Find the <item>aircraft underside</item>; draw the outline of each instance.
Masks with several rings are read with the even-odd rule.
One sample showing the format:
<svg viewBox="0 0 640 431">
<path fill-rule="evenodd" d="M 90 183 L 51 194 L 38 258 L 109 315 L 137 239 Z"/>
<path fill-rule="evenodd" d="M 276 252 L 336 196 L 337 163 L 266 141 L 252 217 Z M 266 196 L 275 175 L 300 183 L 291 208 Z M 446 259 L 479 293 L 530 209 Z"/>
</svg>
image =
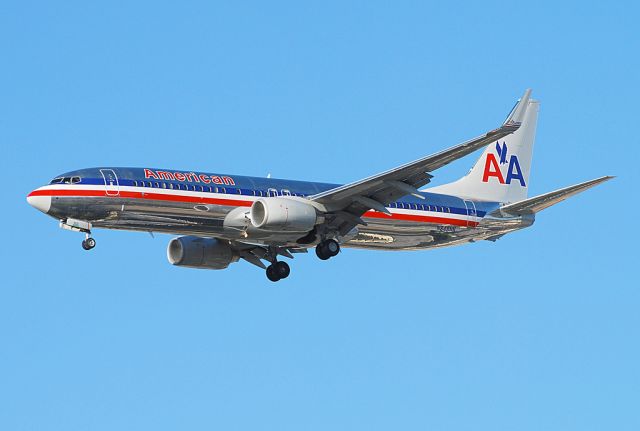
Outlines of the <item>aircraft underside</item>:
<svg viewBox="0 0 640 431">
<path fill-rule="evenodd" d="M 94 228 L 99 228 L 209 237 L 266 245 L 277 244 L 284 247 L 309 248 L 315 246 L 318 241 L 303 244 L 295 241 L 305 236 L 307 232 L 273 232 L 246 236 L 241 230 L 225 225 L 225 218 L 238 207 L 213 205 L 200 206 L 182 202 L 173 202 L 106 197 L 102 198 L 92 198 L 89 206 L 86 198 L 72 197 L 57 197 L 52 203 L 49 215 L 59 219 L 64 219 L 64 215 L 75 209 L 73 213 L 76 219 L 89 221 Z M 379 218 L 364 218 L 368 226 L 361 226 L 342 238 L 341 246 L 351 248 L 390 250 L 417 250 L 457 245 L 474 241 L 494 238 L 531 225 L 533 220 L 519 218 L 501 219 L 485 218 L 475 227 L 432 223 L 416 222 Z"/>
</svg>

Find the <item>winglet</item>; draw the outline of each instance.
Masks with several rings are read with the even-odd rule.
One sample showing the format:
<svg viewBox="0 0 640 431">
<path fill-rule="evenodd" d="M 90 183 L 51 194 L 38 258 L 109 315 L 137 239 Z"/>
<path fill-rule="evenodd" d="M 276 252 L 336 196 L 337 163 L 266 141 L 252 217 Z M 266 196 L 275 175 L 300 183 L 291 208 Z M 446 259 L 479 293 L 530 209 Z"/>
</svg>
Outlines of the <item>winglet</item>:
<svg viewBox="0 0 640 431">
<path fill-rule="evenodd" d="M 502 125 L 518 125 L 523 122 L 526 111 L 531 95 L 532 89 L 526 89 L 522 97 L 516 104 Z"/>
</svg>

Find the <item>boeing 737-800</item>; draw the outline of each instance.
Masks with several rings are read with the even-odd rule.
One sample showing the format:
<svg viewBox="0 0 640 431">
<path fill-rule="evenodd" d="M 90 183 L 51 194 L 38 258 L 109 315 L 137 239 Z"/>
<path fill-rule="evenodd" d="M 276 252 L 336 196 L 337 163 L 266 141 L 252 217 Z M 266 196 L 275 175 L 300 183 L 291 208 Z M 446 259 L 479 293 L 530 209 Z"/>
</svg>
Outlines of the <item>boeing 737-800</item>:
<svg viewBox="0 0 640 431">
<path fill-rule="evenodd" d="M 478 137 L 437 153 L 355 182 L 343 185 L 151 168 L 106 167 L 77 170 L 55 177 L 50 183 L 31 192 L 27 198 L 29 204 L 59 221 L 62 228 L 85 233 L 82 247 L 88 251 L 97 244 L 91 234 L 94 228 L 158 232 L 180 235 L 170 241 L 167 250 L 168 260 L 174 265 L 207 269 L 223 269 L 241 259 L 264 269 L 269 280 L 277 281 L 290 275 L 290 266 L 279 257 L 290 258 L 313 247 L 320 259 L 325 260 L 337 255 L 342 247 L 388 250 L 415 250 L 463 244 L 480 240 L 494 241 L 506 234 L 532 225 L 537 212 L 611 178 L 606 176 L 531 198 L 527 198 L 531 162 L 539 105 L 527 90 L 500 127 Z M 434 171 L 483 147 L 484 152 L 468 174 L 455 182 L 426 189 Z"/>
</svg>

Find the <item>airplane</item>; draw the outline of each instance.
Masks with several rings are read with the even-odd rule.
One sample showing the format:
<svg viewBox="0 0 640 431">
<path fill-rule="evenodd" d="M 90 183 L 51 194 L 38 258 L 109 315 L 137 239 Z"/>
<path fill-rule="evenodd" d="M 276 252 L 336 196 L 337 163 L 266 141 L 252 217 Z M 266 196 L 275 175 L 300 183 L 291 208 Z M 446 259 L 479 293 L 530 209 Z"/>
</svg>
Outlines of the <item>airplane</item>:
<svg viewBox="0 0 640 431">
<path fill-rule="evenodd" d="M 291 258 L 312 248 L 321 260 L 332 258 L 344 247 L 378 250 L 418 250 L 465 244 L 481 240 L 495 241 L 508 233 L 531 226 L 538 212 L 612 178 L 605 176 L 530 198 L 527 194 L 539 105 L 528 88 L 498 128 L 450 148 L 378 174 L 344 185 L 152 168 L 102 167 L 71 171 L 59 176 L 28 194 L 28 204 L 58 220 L 61 228 L 86 234 L 81 246 L 86 250 L 94 249 L 96 242 L 92 235 L 93 228 L 154 232 L 181 235 L 170 240 L 166 255 L 171 264 L 185 267 L 220 270 L 241 259 L 265 270 L 267 278 L 273 282 L 289 277 L 290 267 L 281 257 Z M 484 147 L 484 151 L 467 175 L 454 182 L 425 189 L 433 177 L 433 171 Z"/>
</svg>

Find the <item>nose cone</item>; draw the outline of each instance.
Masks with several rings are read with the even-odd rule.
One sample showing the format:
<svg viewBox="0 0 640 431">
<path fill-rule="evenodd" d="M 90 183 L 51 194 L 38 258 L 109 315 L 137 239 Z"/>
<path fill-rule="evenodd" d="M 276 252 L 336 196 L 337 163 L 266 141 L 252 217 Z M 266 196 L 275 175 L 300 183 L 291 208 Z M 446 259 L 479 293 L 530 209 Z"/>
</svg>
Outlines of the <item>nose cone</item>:
<svg viewBox="0 0 640 431">
<path fill-rule="evenodd" d="M 27 198 L 27 202 L 32 206 L 45 214 L 49 212 L 51 205 L 51 196 L 43 196 L 30 194 Z"/>
</svg>

